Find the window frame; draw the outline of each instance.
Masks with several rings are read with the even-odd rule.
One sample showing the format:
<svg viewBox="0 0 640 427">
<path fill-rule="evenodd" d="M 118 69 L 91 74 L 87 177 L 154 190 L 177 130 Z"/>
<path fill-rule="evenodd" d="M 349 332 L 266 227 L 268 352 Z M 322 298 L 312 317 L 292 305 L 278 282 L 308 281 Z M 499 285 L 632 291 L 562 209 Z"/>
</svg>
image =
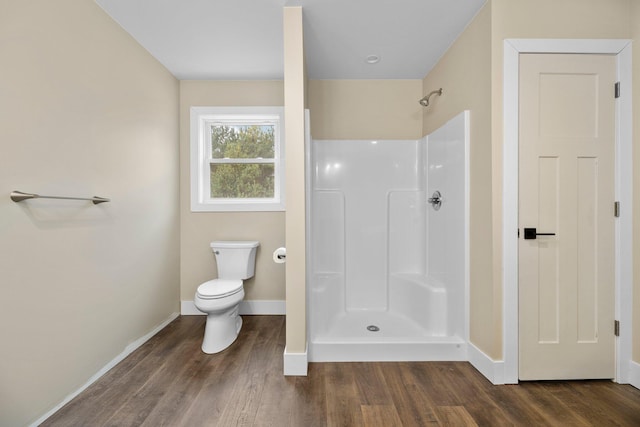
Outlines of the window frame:
<svg viewBox="0 0 640 427">
<path fill-rule="evenodd" d="M 190 170 L 191 192 L 191 212 L 285 211 L 285 203 L 284 111 L 284 107 L 198 107 L 193 106 L 190 110 Z M 274 164 L 274 198 L 211 198 L 211 164 Z M 227 125 L 241 124 L 252 125 L 274 125 L 274 159 L 251 158 L 217 159 L 211 158 L 211 142 L 210 125 Z"/>
</svg>

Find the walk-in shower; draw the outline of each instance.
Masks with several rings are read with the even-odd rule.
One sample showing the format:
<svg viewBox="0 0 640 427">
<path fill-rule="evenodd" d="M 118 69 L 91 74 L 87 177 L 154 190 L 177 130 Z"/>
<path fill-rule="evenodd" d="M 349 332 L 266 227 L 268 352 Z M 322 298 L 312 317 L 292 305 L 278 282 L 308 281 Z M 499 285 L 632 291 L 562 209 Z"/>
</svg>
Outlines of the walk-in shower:
<svg viewBox="0 0 640 427">
<path fill-rule="evenodd" d="M 315 140 L 310 143 L 309 242 L 308 269 L 309 361 L 467 360 L 468 290 L 468 113 L 464 112 L 431 134 L 419 140 Z"/>
</svg>

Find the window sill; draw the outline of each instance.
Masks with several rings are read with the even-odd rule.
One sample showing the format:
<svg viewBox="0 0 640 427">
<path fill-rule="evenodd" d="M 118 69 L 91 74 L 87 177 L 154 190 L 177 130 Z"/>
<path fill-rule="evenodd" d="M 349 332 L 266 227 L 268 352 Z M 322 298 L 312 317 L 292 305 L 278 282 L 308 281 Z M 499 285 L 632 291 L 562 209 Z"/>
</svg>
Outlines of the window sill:
<svg viewBox="0 0 640 427">
<path fill-rule="evenodd" d="M 258 203 L 251 202 L 253 203 L 224 203 L 206 204 L 198 203 L 191 206 L 191 212 L 272 212 L 285 211 L 285 206 L 281 203 L 274 202 Z"/>
</svg>

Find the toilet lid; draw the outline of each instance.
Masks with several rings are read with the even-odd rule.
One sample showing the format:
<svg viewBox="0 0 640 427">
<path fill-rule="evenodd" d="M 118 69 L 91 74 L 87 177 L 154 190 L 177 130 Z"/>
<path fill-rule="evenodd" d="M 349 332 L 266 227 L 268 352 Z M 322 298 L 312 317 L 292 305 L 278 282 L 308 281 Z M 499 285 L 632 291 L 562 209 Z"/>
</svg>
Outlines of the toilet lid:
<svg viewBox="0 0 640 427">
<path fill-rule="evenodd" d="M 226 279 L 214 279 L 201 284 L 197 289 L 198 296 L 204 299 L 216 299 L 225 297 L 237 293 L 243 289 L 243 281 L 239 279 L 234 280 Z"/>
</svg>

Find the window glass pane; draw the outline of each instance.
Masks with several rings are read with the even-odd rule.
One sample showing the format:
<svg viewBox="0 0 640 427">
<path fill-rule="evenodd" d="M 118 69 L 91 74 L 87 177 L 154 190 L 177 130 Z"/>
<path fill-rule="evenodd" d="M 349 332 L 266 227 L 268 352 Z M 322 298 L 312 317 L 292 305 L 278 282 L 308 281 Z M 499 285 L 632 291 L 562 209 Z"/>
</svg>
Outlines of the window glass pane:
<svg viewBox="0 0 640 427">
<path fill-rule="evenodd" d="M 211 190 L 211 198 L 274 198 L 274 164 L 210 164 Z"/>
<path fill-rule="evenodd" d="M 211 125 L 211 146 L 212 158 L 216 159 L 227 158 L 274 158 L 274 142 L 275 126 L 271 124 L 265 125 Z"/>
</svg>

